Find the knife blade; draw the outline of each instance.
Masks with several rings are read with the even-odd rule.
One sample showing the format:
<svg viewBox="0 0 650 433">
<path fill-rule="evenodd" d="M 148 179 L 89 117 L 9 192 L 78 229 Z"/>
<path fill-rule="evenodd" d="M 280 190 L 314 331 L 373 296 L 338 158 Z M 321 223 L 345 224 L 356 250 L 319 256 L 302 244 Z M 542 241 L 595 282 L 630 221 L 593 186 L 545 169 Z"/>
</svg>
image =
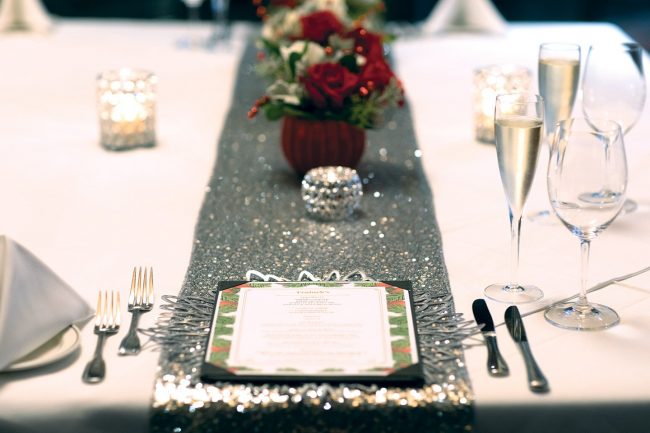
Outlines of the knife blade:
<svg viewBox="0 0 650 433">
<path fill-rule="evenodd" d="M 547 393 L 550 389 L 547 380 L 535 360 L 532 354 L 519 310 L 516 306 L 509 306 L 505 312 L 505 320 L 507 328 L 511 336 L 518 346 L 524 358 L 527 373 L 528 383 L 530 390 L 537 393 Z"/>
<path fill-rule="evenodd" d="M 488 358 L 487 362 L 488 372 L 491 376 L 502 377 L 509 375 L 509 369 L 507 364 L 501 354 L 498 348 L 493 320 L 486 303 L 484 299 L 476 299 L 472 305 L 472 309 L 475 320 L 479 325 L 483 325 L 481 331 L 485 340 L 488 353 Z"/>
</svg>

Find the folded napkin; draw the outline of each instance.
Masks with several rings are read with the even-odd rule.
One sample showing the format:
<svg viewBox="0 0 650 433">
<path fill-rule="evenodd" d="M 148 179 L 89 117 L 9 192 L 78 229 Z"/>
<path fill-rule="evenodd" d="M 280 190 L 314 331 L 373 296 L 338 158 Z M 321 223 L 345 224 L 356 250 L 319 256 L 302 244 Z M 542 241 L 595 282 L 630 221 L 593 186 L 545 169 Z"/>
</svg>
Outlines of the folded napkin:
<svg viewBox="0 0 650 433">
<path fill-rule="evenodd" d="M 440 0 L 424 23 L 422 28 L 425 33 L 437 33 L 466 31 L 471 32 L 479 32 L 500 34 L 505 33 L 507 27 L 507 23 L 490 0 Z"/>
<path fill-rule="evenodd" d="M 26 355 L 40 346 L 73 323 L 90 317 L 94 312 L 84 300 L 41 261 L 21 245 L 5 236 L 0 236 L 0 372 L 14 361 Z"/>
<path fill-rule="evenodd" d="M 0 31 L 24 30 L 44 33 L 50 30 L 52 26 L 52 21 L 47 12 L 39 0 L 0 0 Z"/>
</svg>

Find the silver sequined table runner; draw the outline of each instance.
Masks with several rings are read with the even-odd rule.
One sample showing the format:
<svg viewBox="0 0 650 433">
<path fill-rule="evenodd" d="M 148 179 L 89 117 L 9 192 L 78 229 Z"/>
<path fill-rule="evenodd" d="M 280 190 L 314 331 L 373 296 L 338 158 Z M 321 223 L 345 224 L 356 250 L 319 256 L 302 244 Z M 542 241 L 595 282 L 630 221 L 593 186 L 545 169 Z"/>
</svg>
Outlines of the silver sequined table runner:
<svg viewBox="0 0 650 433">
<path fill-rule="evenodd" d="M 283 159 L 279 144 L 279 126 L 260 117 L 252 121 L 245 118 L 249 105 L 264 92 L 263 83 L 253 74 L 256 49 L 250 44 L 242 59 L 232 105 L 219 143 L 217 160 L 196 227 L 194 248 L 184 284 L 178 297 L 166 297 L 168 311 L 149 335 L 163 347 L 152 407 L 151 427 L 154 432 L 356 432 L 458 432 L 471 430 L 472 396 L 462 354 L 462 340 L 466 324 L 454 311 L 431 194 L 422 167 L 408 107 L 397 111 L 383 130 L 368 133 L 368 148 L 358 169 L 365 188 L 361 209 L 352 220 L 332 223 L 317 222 L 308 218 L 301 199 L 299 180 Z M 294 279 L 302 269 L 321 276 L 335 268 L 344 272 L 361 269 L 376 280 L 409 280 L 413 281 L 417 328 L 420 335 L 426 385 L 416 388 L 316 384 L 258 386 L 226 383 L 200 384 L 199 371 L 214 304 L 214 290 L 220 280 L 241 280 L 250 269 Z"/>
</svg>

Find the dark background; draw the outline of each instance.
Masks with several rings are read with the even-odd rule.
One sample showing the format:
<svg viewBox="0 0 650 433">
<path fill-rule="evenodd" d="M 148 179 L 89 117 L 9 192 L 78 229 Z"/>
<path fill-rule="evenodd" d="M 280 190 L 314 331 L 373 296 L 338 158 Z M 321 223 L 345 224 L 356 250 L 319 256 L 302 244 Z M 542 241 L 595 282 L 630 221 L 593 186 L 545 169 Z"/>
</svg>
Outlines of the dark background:
<svg viewBox="0 0 650 433">
<path fill-rule="evenodd" d="M 524 0 L 492 0 L 507 21 L 605 21 L 617 24 L 648 49 L 650 45 L 650 0 L 546 0 L 542 1 Z M 186 19 L 187 11 L 181 0 L 43 0 L 46 7 L 53 14 L 62 16 L 75 17 L 128 18 L 141 19 Z M 437 0 L 385 0 L 387 8 L 386 15 L 388 20 L 416 22 L 425 19 L 435 4 Z M 236 20 L 255 20 L 255 8 L 250 0 L 231 0 L 230 18 Z M 202 6 L 201 15 L 203 19 L 210 19 L 210 0 L 206 0 Z"/>
</svg>

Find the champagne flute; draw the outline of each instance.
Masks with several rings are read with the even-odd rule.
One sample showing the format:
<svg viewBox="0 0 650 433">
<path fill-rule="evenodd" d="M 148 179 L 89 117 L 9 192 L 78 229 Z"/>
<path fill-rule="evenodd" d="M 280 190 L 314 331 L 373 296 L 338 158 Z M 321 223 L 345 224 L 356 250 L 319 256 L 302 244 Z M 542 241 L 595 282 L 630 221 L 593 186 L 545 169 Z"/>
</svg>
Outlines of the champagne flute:
<svg viewBox="0 0 650 433">
<path fill-rule="evenodd" d="M 511 230 L 511 276 L 508 284 L 492 284 L 483 291 L 487 297 L 497 301 L 511 303 L 522 303 L 535 301 L 542 298 L 543 294 L 541 290 L 534 286 L 519 284 L 518 277 L 520 235 L 523 210 L 533 181 L 539 154 L 543 126 L 544 108 L 543 98 L 539 95 L 523 93 L 498 95 L 496 99 L 495 116 L 496 148 L 500 174 L 508 205 Z"/>
<path fill-rule="evenodd" d="M 610 120 L 600 120 L 592 118 L 588 120 L 582 119 L 571 119 L 560 122 L 556 130 L 548 170 L 547 181 L 549 197 L 553 210 L 566 227 L 580 239 L 581 253 L 581 285 L 579 297 L 576 302 L 551 305 L 545 312 L 546 319 L 555 326 L 578 330 L 594 330 L 607 328 L 619 322 L 618 314 L 610 308 L 602 305 L 589 303 L 586 296 L 590 242 L 616 218 L 623 206 L 627 183 L 627 166 L 622 131 L 619 124 Z M 605 187 L 614 193 L 609 197 L 605 197 L 599 202 L 582 200 L 583 191 L 602 191 Z"/>
<path fill-rule="evenodd" d="M 612 119 L 620 124 L 624 134 L 628 133 L 638 120 L 643 110 L 646 97 L 646 87 L 643 69 L 643 50 L 637 43 L 627 43 L 607 45 L 595 45 L 590 47 L 587 58 L 582 88 L 583 92 L 583 114 L 588 118 Z M 605 197 L 612 196 L 612 191 L 604 184 L 604 190 L 585 194 L 582 200 L 599 202 Z M 624 212 L 629 213 L 634 211 L 637 207 L 636 201 L 627 199 L 624 205 Z"/>
<path fill-rule="evenodd" d="M 544 98 L 545 128 L 545 137 L 549 143 L 549 149 L 557 122 L 571 117 L 578 86 L 580 70 L 580 61 L 581 55 L 580 46 L 575 44 L 546 43 L 540 45 L 538 65 L 538 82 L 540 95 Z"/>
<path fill-rule="evenodd" d="M 579 45 L 562 43 L 545 43 L 540 45 L 538 59 L 538 85 L 540 95 L 544 98 L 545 130 L 545 137 L 549 145 L 549 153 L 555 126 L 558 121 L 570 118 L 575 101 L 579 81 L 581 52 Z M 533 221 L 538 221 L 549 218 L 551 214 L 549 210 L 543 210 L 534 213 L 527 218 Z"/>
</svg>

